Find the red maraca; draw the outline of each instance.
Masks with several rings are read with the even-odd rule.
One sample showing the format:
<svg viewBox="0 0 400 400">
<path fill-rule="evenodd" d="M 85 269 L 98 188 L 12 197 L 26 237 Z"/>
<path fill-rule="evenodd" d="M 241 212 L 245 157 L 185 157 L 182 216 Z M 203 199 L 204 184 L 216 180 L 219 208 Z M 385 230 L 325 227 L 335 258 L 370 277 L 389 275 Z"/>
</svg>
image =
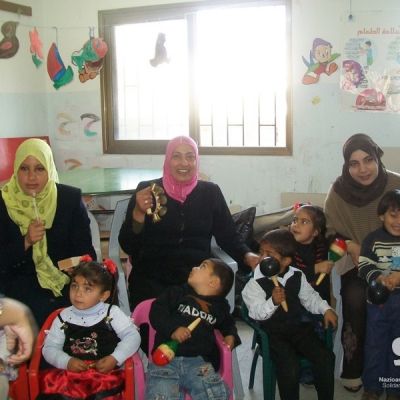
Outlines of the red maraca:
<svg viewBox="0 0 400 400">
<path fill-rule="evenodd" d="M 331 244 L 329 248 L 328 255 L 328 260 L 335 262 L 342 258 L 346 253 L 347 252 L 347 248 L 346 241 L 340 238 L 336 238 Z M 317 287 L 322 281 L 326 275 L 326 273 L 321 273 L 318 278 L 316 282 Z"/>
<path fill-rule="evenodd" d="M 260 270 L 263 275 L 269 277 L 273 282 L 276 287 L 279 287 L 279 283 L 278 283 L 276 275 L 278 275 L 280 271 L 280 265 L 278 261 L 273 257 L 265 257 L 260 263 Z M 288 306 L 286 301 L 285 300 L 281 302 L 282 309 L 283 308 L 287 313 L 288 309 Z"/>
<path fill-rule="evenodd" d="M 175 340 L 171 340 L 161 344 L 154 351 L 152 355 L 152 359 L 155 364 L 159 366 L 163 366 L 169 363 L 174 357 L 179 344 L 179 342 Z M 186 327 L 192 332 L 198 325 L 202 318 L 198 317 L 190 324 Z"/>
</svg>

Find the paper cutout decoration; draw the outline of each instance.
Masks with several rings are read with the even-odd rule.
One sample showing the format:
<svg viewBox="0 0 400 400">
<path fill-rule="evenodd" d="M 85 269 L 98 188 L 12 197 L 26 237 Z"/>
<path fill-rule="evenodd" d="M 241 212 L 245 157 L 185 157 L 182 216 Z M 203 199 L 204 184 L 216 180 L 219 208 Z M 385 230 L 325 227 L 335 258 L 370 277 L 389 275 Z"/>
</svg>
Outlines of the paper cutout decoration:
<svg viewBox="0 0 400 400">
<path fill-rule="evenodd" d="M 64 162 L 67 168 L 67 170 L 71 170 L 79 167 L 83 165 L 82 164 L 79 160 L 75 159 L 65 159 Z"/>
<path fill-rule="evenodd" d="M 108 46 L 106 42 L 101 38 L 92 38 L 84 44 L 81 50 L 73 53 L 71 57 L 72 63 L 78 67 L 79 77 L 80 81 L 83 83 L 90 79 L 94 79 L 99 73 L 103 65 L 103 60 L 108 50 Z"/>
<path fill-rule="evenodd" d="M 48 73 L 52 81 L 54 82 L 53 85 L 55 89 L 59 89 L 60 87 L 65 85 L 71 82 L 73 78 L 73 72 L 71 66 L 66 69 L 60 55 L 56 44 L 52 43 L 48 53 L 47 62 L 47 67 Z"/>
<path fill-rule="evenodd" d="M 383 93 L 373 88 L 369 88 L 359 92 L 361 93 L 357 96 L 355 106 L 357 110 L 369 110 L 382 111 L 386 109 L 386 99 Z"/>
<path fill-rule="evenodd" d="M 80 117 L 83 122 L 83 119 L 89 119 L 89 122 L 85 123 L 84 128 L 84 132 L 85 136 L 90 137 L 97 135 L 98 133 L 97 131 L 91 130 L 91 125 L 98 121 L 100 121 L 100 118 L 96 115 L 92 113 L 85 113 L 80 116 Z"/>
<path fill-rule="evenodd" d="M 64 112 L 61 112 L 57 114 L 57 118 L 60 122 L 57 129 L 59 134 L 63 136 L 70 136 L 71 134 L 71 130 L 67 129 L 68 125 L 72 124 L 77 121 L 68 113 Z"/>
<path fill-rule="evenodd" d="M 344 60 L 342 64 L 341 89 L 351 91 L 359 87 L 365 79 L 364 71 L 361 65 L 357 61 L 351 60 Z"/>
<path fill-rule="evenodd" d="M 332 45 L 328 42 L 320 38 L 316 38 L 313 42 L 312 50 L 310 50 L 309 61 L 302 57 L 303 61 L 307 67 L 307 70 L 302 79 L 302 83 L 307 85 L 310 84 L 314 84 L 318 82 L 322 73 L 328 74 L 328 76 L 332 74 L 338 69 L 338 65 L 336 63 L 332 62 L 341 55 L 338 53 L 331 54 Z"/>
<path fill-rule="evenodd" d="M 19 41 L 16 35 L 16 29 L 19 22 L 9 21 L 3 23 L 1 30 L 4 37 L 0 42 L 0 58 L 4 59 L 13 57 L 17 52 L 19 48 Z"/>
<path fill-rule="evenodd" d="M 167 51 L 165 45 L 166 39 L 166 35 L 163 33 L 159 33 L 156 41 L 155 50 L 155 55 L 153 59 L 149 60 L 150 64 L 154 67 L 157 67 L 159 64 L 164 63 L 169 63 L 169 60 L 167 56 Z"/>
<path fill-rule="evenodd" d="M 43 62 L 44 58 L 42 48 L 43 45 L 36 27 L 31 31 L 29 31 L 30 43 L 30 51 L 32 55 L 32 60 L 36 67 L 38 68 Z"/>
</svg>

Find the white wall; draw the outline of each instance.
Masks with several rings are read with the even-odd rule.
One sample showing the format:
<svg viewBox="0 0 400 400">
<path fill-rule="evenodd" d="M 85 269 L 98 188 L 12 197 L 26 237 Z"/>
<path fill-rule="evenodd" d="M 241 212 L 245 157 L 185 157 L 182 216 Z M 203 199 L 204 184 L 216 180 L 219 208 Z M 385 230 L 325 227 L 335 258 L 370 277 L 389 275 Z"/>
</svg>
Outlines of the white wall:
<svg viewBox="0 0 400 400">
<path fill-rule="evenodd" d="M 254 156 L 201 156 L 201 171 L 221 186 L 228 203 L 239 204 L 243 206 L 258 205 L 258 213 L 280 208 L 280 192 L 326 192 L 331 183 L 340 172 L 342 163 L 341 147 L 346 138 L 355 132 L 364 132 L 371 135 L 382 147 L 394 147 L 399 145 L 398 130 L 400 116 L 386 113 L 356 112 L 344 111 L 341 106 L 339 88 L 339 72 L 331 76 L 322 75 L 319 84 L 305 86 L 300 81 L 306 69 L 301 58 L 307 56 L 315 37 L 320 37 L 332 43 L 334 51 L 341 52 L 343 24 L 347 21 L 350 1 L 346 0 L 293 0 L 292 53 L 293 106 L 293 157 Z M 97 0 L 85 1 L 71 0 L 67 2 L 59 0 L 25 0 L 24 4 L 33 6 L 33 18 L 21 17 L 20 37 L 21 49 L 14 58 L 0 61 L 0 136 L 50 135 L 59 168 L 64 170 L 67 166 L 64 160 L 70 158 L 78 158 L 87 166 L 122 166 L 162 168 L 163 156 L 115 156 L 102 154 L 101 123 L 94 125 L 99 134 L 93 138 L 86 138 L 81 135 L 83 121 L 78 117 L 83 113 L 88 112 L 101 115 L 99 78 L 81 85 L 76 75 L 73 82 L 57 91 L 53 89 L 45 68 L 37 70 L 30 59 L 27 32 L 37 23 L 43 41 L 45 55 L 55 36 L 55 30 L 50 26 L 57 26 L 59 48 L 65 64 L 70 64 L 69 59 L 72 52 L 79 49 L 88 38 L 88 26 L 98 26 L 97 10 L 112 8 L 167 3 L 159 1 Z M 400 15 L 400 3 L 396 0 L 352 0 L 352 12 L 356 19 L 358 12 L 373 10 L 392 10 Z M 71 129 L 78 126 L 71 138 L 63 137 L 58 130 L 60 119 L 57 115 L 61 112 L 67 113 L 75 119 L 70 125 Z M 0 23 L 9 19 L 16 20 L 18 16 L 0 11 Z M 320 99 L 319 103 L 312 105 L 315 97 Z M 280 62 L 272 58 L 271 62 Z"/>
</svg>

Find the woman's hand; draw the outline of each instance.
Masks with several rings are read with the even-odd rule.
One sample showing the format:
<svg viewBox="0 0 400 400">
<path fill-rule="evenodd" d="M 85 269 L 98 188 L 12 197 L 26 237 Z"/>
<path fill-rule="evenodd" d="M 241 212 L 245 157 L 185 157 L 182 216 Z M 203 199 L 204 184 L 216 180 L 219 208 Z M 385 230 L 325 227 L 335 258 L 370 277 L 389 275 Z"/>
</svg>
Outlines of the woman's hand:
<svg viewBox="0 0 400 400">
<path fill-rule="evenodd" d="M 42 240 L 45 234 L 45 227 L 43 222 L 39 220 L 35 220 L 31 222 L 32 223 L 28 226 L 28 230 L 26 234 L 24 239 L 25 245 L 25 250 L 26 250 L 31 246 L 41 240 Z"/>
<path fill-rule="evenodd" d="M 334 262 L 329 260 L 325 260 L 321 262 L 316 264 L 315 265 L 314 269 L 316 274 L 321 273 L 330 274 L 331 271 L 334 265 Z"/>
<path fill-rule="evenodd" d="M 132 218 L 136 221 L 140 223 L 143 223 L 144 221 L 147 209 L 152 207 L 153 205 L 153 197 L 151 191 L 151 186 L 149 186 L 137 192 L 136 193 L 136 200 L 135 207 L 132 214 Z"/>
<path fill-rule="evenodd" d="M 252 252 L 249 252 L 245 254 L 244 259 L 244 263 L 250 267 L 253 271 L 259 263 L 260 259 L 260 256 Z"/>
<path fill-rule="evenodd" d="M 95 363 L 95 367 L 97 371 L 103 373 L 107 373 L 114 369 L 117 365 L 117 360 L 111 355 L 102 358 Z"/>
<path fill-rule="evenodd" d="M 67 370 L 73 372 L 81 372 L 85 371 L 89 369 L 89 366 L 85 361 L 72 357 L 68 362 L 67 366 Z"/>
<path fill-rule="evenodd" d="M 350 255 L 352 259 L 354 266 L 358 268 L 359 259 L 360 253 L 361 248 L 359 244 L 351 240 L 346 240 L 347 247 L 347 251 Z"/>
<path fill-rule="evenodd" d="M 23 304 L 11 299 L 4 299 L 3 304 L 4 309 L 1 318 L 1 325 L 6 333 L 7 345 L 10 351 L 13 346 L 13 353 L 8 358 L 8 362 L 11 364 L 19 364 L 29 359 L 33 350 L 33 346 L 37 333 L 37 327 L 30 310 Z"/>
</svg>

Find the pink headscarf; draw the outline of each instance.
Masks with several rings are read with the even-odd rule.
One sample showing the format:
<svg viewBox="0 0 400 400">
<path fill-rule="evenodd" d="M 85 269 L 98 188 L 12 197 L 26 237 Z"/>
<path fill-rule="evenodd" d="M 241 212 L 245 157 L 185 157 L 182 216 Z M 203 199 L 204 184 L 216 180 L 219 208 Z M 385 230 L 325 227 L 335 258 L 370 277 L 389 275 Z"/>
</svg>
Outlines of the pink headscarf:
<svg viewBox="0 0 400 400">
<path fill-rule="evenodd" d="M 167 146 L 163 169 L 163 186 L 167 194 L 174 199 L 182 203 L 186 200 L 187 197 L 197 185 L 199 168 L 198 147 L 194 140 L 186 136 L 179 136 L 170 140 Z M 170 162 L 173 153 L 177 146 L 182 144 L 188 145 L 192 148 L 196 158 L 196 172 L 190 180 L 185 182 L 176 181 L 173 177 L 170 170 Z"/>
</svg>

